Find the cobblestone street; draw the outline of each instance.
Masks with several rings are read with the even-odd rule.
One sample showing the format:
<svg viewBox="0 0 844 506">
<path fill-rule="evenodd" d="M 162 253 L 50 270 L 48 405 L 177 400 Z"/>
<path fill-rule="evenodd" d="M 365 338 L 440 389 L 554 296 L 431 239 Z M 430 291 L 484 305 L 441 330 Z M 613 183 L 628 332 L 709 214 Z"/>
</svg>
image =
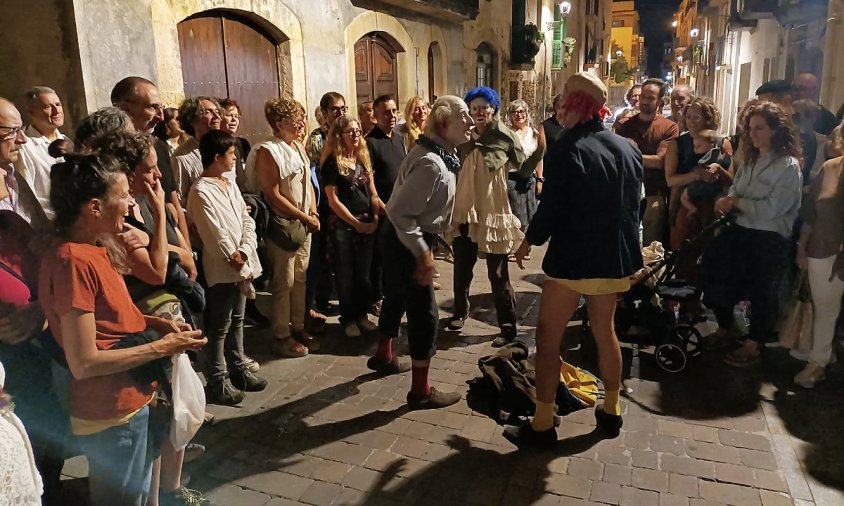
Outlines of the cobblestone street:
<svg viewBox="0 0 844 506">
<path fill-rule="evenodd" d="M 761 370 L 740 371 L 721 364 L 720 354 L 706 355 L 683 373 L 671 376 L 657 369 L 648 351 L 625 345 L 624 427 L 620 438 L 604 441 L 594 434 L 593 411 L 585 409 L 565 417 L 558 431 L 562 441 L 554 452 L 537 453 L 519 452 L 502 437 L 502 428 L 463 401 L 446 410 L 409 412 L 404 405 L 411 375 L 378 378 L 365 368 L 366 357 L 374 350 L 375 336 L 352 340 L 341 337 L 335 317 L 322 352 L 297 360 L 276 360 L 269 353 L 266 334 L 250 333 L 246 351 L 261 362 L 260 375 L 271 381 L 266 391 L 250 394 L 240 408 L 208 407 L 217 417 L 196 436 L 209 452 L 185 469 L 192 476 L 190 487 L 201 490 L 218 504 L 236 506 L 280 506 L 288 504 L 518 504 L 731 505 L 844 504 L 842 406 L 840 366 L 814 391 L 795 390 L 790 379 L 802 366 L 780 349 L 769 349 Z M 497 332 L 483 264 L 476 267 L 471 316 L 462 335 L 442 333 L 431 373 L 432 384 L 445 390 L 466 392 L 466 381 L 478 375 L 477 359 L 493 352 L 489 344 Z M 518 295 L 518 310 L 524 321 L 520 334 L 531 340 L 538 307 L 541 251 L 535 249 L 529 270 L 510 272 Z M 439 260 L 441 317 L 448 317 L 451 300 L 451 265 Z M 85 460 L 77 456 L 65 468 L 68 490 L 84 488 Z M 568 361 L 580 365 L 579 353 L 573 350 Z M 407 349 L 403 338 L 398 350 Z"/>
</svg>

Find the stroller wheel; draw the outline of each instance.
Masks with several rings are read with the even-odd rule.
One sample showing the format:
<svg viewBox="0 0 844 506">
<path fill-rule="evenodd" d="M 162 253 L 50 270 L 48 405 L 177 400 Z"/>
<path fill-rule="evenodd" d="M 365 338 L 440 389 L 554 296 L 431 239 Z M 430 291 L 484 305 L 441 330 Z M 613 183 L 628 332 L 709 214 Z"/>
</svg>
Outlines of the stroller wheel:
<svg viewBox="0 0 844 506">
<path fill-rule="evenodd" d="M 699 331 L 693 326 L 685 324 L 675 326 L 670 332 L 668 342 L 679 346 L 684 350 L 686 355 L 690 357 L 695 357 L 701 354 L 701 345 L 702 337 Z"/>
<path fill-rule="evenodd" d="M 686 368 L 688 360 L 687 355 L 682 344 L 668 343 L 664 343 L 656 348 L 654 355 L 659 367 L 668 372 L 673 373 L 678 373 Z"/>
</svg>

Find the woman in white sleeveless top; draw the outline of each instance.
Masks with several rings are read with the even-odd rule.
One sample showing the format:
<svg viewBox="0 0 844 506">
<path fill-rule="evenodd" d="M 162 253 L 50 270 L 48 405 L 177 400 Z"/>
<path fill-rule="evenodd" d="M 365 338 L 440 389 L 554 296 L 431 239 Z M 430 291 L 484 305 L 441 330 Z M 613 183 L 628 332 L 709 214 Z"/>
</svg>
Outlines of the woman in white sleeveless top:
<svg viewBox="0 0 844 506">
<path fill-rule="evenodd" d="M 526 229 L 536 211 L 537 205 L 537 194 L 540 194 L 544 182 L 542 161 L 539 161 L 533 174 L 527 179 L 516 176 L 515 170 L 511 170 L 508 179 L 508 195 L 512 211 L 519 219 L 522 224 L 522 232 Z M 530 157 L 537 149 L 545 150 L 545 141 L 543 129 L 537 129 L 531 126 L 531 117 L 528 104 L 520 99 L 511 102 L 508 106 L 507 124 L 516 134 L 520 141 L 526 156 Z"/>
<path fill-rule="evenodd" d="M 311 232 L 319 230 L 319 223 L 314 192 L 310 179 L 309 161 L 305 148 L 300 141 L 305 132 L 305 111 L 302 105 L 294 100 L 274 98 L 265 103 L 265 116 L 273 132 L 273 138 L 259 144 L 251 151 L 246 163 L 247 188 L 263 197 L 272 215 L 301 223 L 306 232 L 304 241 L 294 249 L 282 247 L 273 241 L 271 233 L 267 241 L 267 250 L 273 266 L 273 274 L 270 286 L 273 302 L 271 320 L 274 337 L 272 349 L 277 355 L 293 358 L 307 355 L 308 351 L 318 351 L 319 343 L 305 331 L 305 283 L 310 251 Z"/>
</svg>

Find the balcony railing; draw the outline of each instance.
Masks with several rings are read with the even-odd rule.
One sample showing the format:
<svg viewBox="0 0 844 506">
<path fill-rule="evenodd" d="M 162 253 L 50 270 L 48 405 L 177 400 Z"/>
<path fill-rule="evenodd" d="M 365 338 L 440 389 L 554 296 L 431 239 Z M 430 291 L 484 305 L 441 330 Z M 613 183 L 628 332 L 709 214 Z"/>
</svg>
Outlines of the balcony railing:
<svg viewBox="0 0 844 506">
<path fill-rule="evenodd" d="M 350 0 L 353 5 L 362 8 L 390 13 L 409 13 L 457 23 L 476 18 L 479 11 L 479 0 Z"/>
</svg>

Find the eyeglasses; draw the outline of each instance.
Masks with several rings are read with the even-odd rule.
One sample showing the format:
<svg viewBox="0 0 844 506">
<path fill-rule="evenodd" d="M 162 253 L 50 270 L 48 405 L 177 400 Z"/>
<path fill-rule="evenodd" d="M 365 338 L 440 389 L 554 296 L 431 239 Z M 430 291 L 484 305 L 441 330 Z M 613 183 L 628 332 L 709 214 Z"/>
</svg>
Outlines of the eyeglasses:
<svg viewBox="0 0 844 506">
<path fill-rule="evenodd" d="M 526 116 L 526 111 L 522 110 L 515 110 L 517 111 L 513 111 L 511 114 L 515 116 Z"/>
<path fill-rule="evenodd" d="M 348 111 L 348 107 L 346 106 L 334 106 L 329 108 L 330 112 L 331 112 L 335 114 L 340 113 L 344 114 Z"/>
<path fill-rule="evenodd" d="M 362 131 L 359 129 L 352 129 L 354 130 L 349 130 L 343 131 L 344 136 L 345 135 L 349 135 L 352 137 L 357 137 L 362 136 Z"/>
<path fill-rule="evenodd" d="M 9 131 L 5 133 L 0 134 L 0 140 L 6 140 L 16 138 L 24 132 L 23 126 L 13 127 L 0 125 L 0 129 L 8 129 Z"/>
</svg>

